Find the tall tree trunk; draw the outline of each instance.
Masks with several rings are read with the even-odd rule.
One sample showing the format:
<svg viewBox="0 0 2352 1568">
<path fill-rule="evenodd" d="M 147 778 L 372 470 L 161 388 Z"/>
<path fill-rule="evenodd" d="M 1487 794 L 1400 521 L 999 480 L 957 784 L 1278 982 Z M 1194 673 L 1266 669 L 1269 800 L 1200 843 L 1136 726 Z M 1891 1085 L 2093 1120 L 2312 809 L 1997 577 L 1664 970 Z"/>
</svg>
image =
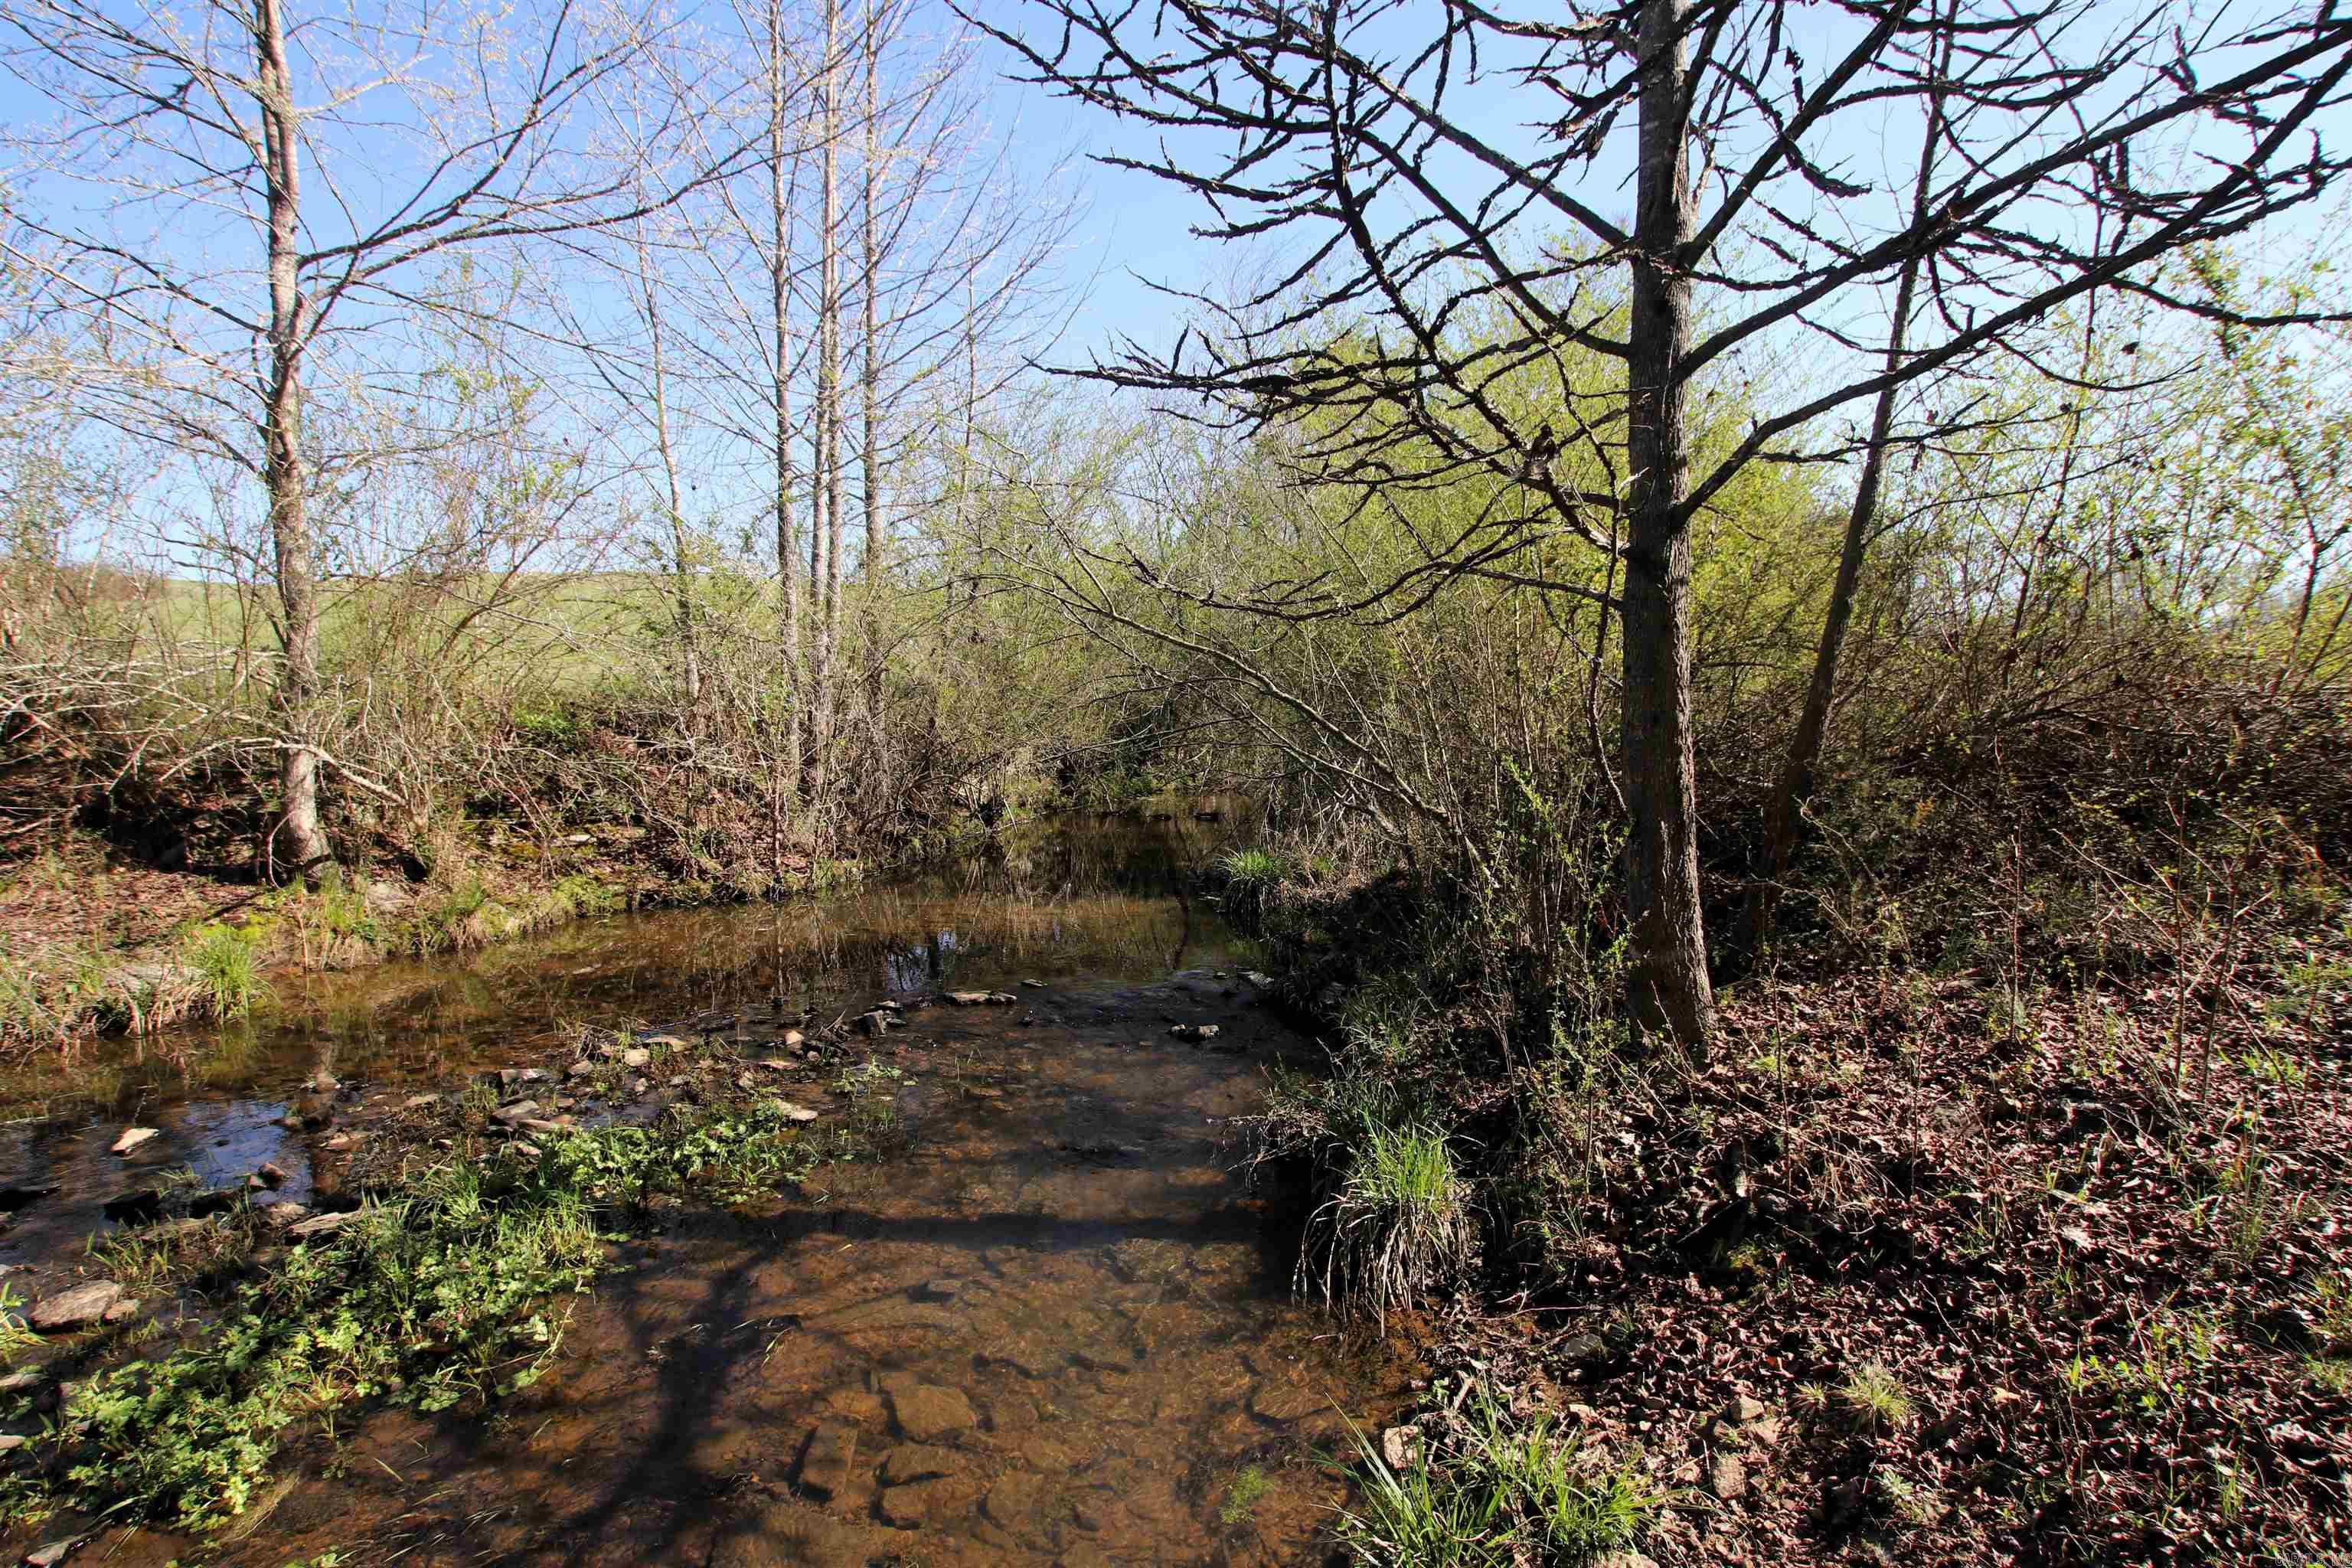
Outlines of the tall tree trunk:
<svg viewBox="0 0 2352 1568">
<path fill-rule="evenodd" d="M 265 143 L 270 354 L 261 431 L 275 572 L 280 604 L 283 666 L 275 698 L 284 732 L 279 769 L 281 817 L 272 845 L 281 835 L 299 873 L 311 879 L 332 872 L 332 850 L 319 815 L 319 777 L 322 758 L 315 744 L 320 689 L 320 611 L 307 510 L 307 475 L 301 453 L 302 362 L 309 325 L 299 285 L 299 141 L 282 20 L 277 0 L 257 0 L 255 21 L 258 92 Z"/>
<path fill-rule="evenodd" d="M 1703 927 L 1697 858 L 1691 654 L 1685 357 L 1690 337 L 1691 287 L 1685 251 L 1693 231 L 1686 152 L 1685 55 L 1680 32 L 1688 0 L 1646 0 L 1642 8 L 1638 164 L 1629 363 L 1630 500 L 1622 599 L 1624 785 L 1630 820 L 1625 883 L 1632 926 L 1627 997 L 1636 1028 L 1699 1048 L 1713 1035 L 1715 1017 Z"/>
<path fill-rule="evenodd" d="M 1875 399 L 1870 433 L 1802 710 L 1768 807 L 1762 851 L 1747 912 L 1743 945 L 1752 953 L 1768 939 L 1780 888 L 1794 858 L 1806 806 L 1813 792 L 1833 700 L 1837 669 L 1877 515 L 1896 395 L 1892 383 Z M 1939 85 L 1931 96 L 1911 209 L 1913 225 L 1925 221 L 1931 197 L 1933 174 L 1946 122 L 1948 95 Z M 1903 363 L 1921 268 L 1919 256 L 1906 257 L 1900 269 L 1884 365 L 1891 373 Z M 1938 84 L 1948 78 L 1956 32 L 1945 30 L 1935 75 Z"/>
<path fill-rule="evenodd" d="M 784 799 L 798 789 L 802 767 L 801 670 L 803 655 L 800 618 L 799 551 L 794 521 L 795 483 L 791 412 L 793 200 L 786 184 L 785 68 L 782 0 L 768 0 L 769 176 L 772 221 L 770 270 L 773 358 L 773 486 L 779 604 L 778 623 L 784 695 L 777 817 L 781 825 Z M 774 856 L 781 868 L 782 845 L 777 845 Z"/>
<path fill-rule="evenodd" d="M 884 677 L 882 602 L 887 568 L 879 445 L 880 356 L 877 289 L 880 263 L 880 237 L 877 226 L 879 139 L 878 60 L 880 50 L 877 0 L 866 0 L 860 230 L 861 263 L 861 483 L 864 529 L 863 581 L 868 721 L 879 731 Z"/>
<path fill-rule="evenodd" d="M 840 72 L 840 0 L 825 0 L 820 173 L 818 370 L 815 392 L 816 475 L 814 487 L 821 525 L 812 548 L 822 547 L 822 564 L 813 564 L 811 594 L 816 615 L 813 740 L 813 795 L 821 810 L 829 795 L 833 762 L 842 521 L 840 339 L 840 206 L 838 184 Z"/>
</svg>

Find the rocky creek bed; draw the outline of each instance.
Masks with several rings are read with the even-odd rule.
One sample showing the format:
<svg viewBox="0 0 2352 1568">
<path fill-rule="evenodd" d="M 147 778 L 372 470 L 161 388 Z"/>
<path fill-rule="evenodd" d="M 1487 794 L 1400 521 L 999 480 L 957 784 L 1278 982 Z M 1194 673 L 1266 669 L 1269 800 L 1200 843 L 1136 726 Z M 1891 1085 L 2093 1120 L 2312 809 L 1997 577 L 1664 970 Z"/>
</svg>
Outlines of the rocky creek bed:
<svg viewBox="0 0 2352 1568">
<path fill-rule="evenodd" d="M 603 1277 L 554 1312 L 562 1344 L 526 1388 L 429 1413 L 368 1401 L 298 1429 L 227 1528 L 202 1537 L 59 1513 L 11 1537 L 19 1552 L 71 1542 L 92 1561 L 435 1563 L 1291 1563 L 1312 1560 L 1344 1485 L 1328 1461 L 1411 1404 L 1417 1369 L 1393 1346 L 1351 1342 L 1290 1297 L 1298 1215 L 1236 1173 L 1237 1124 L 1263 1098 L 1263 1068 L 1304 1046 L 1265 1006 L 1246 953 L 1197 909 L 1132 892 L 1025 901 L 986 885 L 851 912 L 811 942 L 749 939 L 776 967 L 678 964 L 680 988 L 706 1005 L 628 1028 L 554 1017 L 547 980 L 578 953 L 552 948 L 536 966 L 538 1021 L 491 1065 L 365 1079 L 317 1067 L 281 1098 L 185 1098 L 15 1126 L 9 1282 L 49 1334 L 18 1359 L 8 1464 L 33 1465 L 68 1384 L 94 1368 L 216 1332 L 226 1281 L 283 1267 L 429 1166 L 462 1160 L 515 1179 L 578 1130 L 751 1117 L 811 1153 L 759 1190 L 650 1194 L 602 1213 Z M 78 1241 L 94 1230 L 198 1259 L 139 1279 Z"/>
</svg>

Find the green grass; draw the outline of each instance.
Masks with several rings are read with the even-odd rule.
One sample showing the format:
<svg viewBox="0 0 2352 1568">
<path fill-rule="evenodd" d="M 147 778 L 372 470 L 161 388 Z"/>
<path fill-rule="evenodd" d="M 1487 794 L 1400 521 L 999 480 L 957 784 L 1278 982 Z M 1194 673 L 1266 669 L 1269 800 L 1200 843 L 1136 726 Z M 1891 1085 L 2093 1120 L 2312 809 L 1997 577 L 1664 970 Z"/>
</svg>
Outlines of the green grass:
<svg viewBox="0 0 2352 1568">
<path fill-rule="evenodd" d="M 1355 1076 L 1318 1079 L 1279 1075 L 1272 1087 L 1261 1145 L 1309 1148 L 1328 1173 L 1331 1194 L 1310 1218 L 1299 1264 L 1299 1285 L 1317 1289 L 1328 1304 L 1383 1321 L 1391 1310 L 1411 1310 L 1461 1275 L 1475 1257 L 1477 1240 L 1468 1182 L 1457 1168 L 1445 1131 L 1436 1120 L 1381 1084 Z"/>
<path fill-rule="evenodd" d="M 1492 1400 L 1481 1399 L 1446 1441 L 1420 1444 L 1409 1464 L 1392 1467 L 1363 1433 L 1356 1433 L 1360 1501 L 1340 1513 L 1337 1534 L 1356 1562 L 1382 1568 L 1513 1568 L 1528 1563 L 1575 1564 L 1640 1544 L 1666 1500 L 1639 1467 L 1589 1454 L 1549 1415 L 1519 1424 Z"/>
<path fill-rule="evenodd" d="M 1909 1426 L 1914 1409 L 1895 1374 L 1882 1363 L 1871 1361 L 1853 1369 L 1839 1392 L 1840 1401 L 1848 1417 L 1857 1427 L 1868 1431 L 1896 1431 Z"/>
<path fill-rule="evenodd" d="M 268 985 L 262 974 L 259 950 L 263 933 L 259 927 L 241 928 L 209 921 L 194 929 L 179 944 L 179 961 L 194 974 L 201 994 L 200 1010 L 222 1020 L 244 1019 L 269 994 Z"/>
<path fill-rule="evenodd" d="M 1244 922 L 1263 911 L 1277 887 L 1296 875 L 1296 868 L 1284 856 L 1266 848 L 1242 848 L 1226 853 L 1213 864 L 1224 885 L 1218 900 L 1230 917 Z"/>
</svg>

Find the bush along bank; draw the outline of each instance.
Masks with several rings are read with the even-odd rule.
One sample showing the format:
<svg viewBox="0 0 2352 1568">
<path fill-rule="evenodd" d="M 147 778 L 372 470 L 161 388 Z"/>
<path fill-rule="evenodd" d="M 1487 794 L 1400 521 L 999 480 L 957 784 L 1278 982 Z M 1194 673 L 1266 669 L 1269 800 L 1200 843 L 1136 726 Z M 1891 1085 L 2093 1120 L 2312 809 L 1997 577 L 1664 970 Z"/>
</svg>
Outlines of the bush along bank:
<svg viewBox="0 0 2352 1568">
<path fill-rule="evenodd" d="M 324 1078 L 310 1085 L 304 1110 L 341 1163 L 334 1185 L 343 1207 L 268 1202 L 268 1168 L 247 1186 L 204 1193 L 192 1183 L 164 1183 L 132 1226 L 93 1244 L 82 1282 L 25 1304 L 0 1303 L 0 1423 L 16 1435 L 0 1454 L 0 1524 L 70 1541 L 101 1520 L 206 1533 L 244 1514 L 267 1494 L 288 1445 L 385 1401 L 428 1411 L 485 1411 L 538 1380 L 559 1350 L 575 1300 L 617 1261 L 613 1244 L 678 1204 L 757 1205 L 826 1163 L 886 1157 L 903 1145 L 887 1083 L 860 1068 L 848 1027 L 791 1029 L 782 1019 L 753 1043 L 740 1029 L 623 1034 L 586 1027 L 545 1068 L 503 1068 L 436 1093 L 368 1095 Z"/>
<path fill-rule="evenodd" d="M 1453 1371 L 1414 1432 L 1364 1445 L 1365 1506 L 1347 1527 L 1366 1563 L 1570 1562 L 1630 1550 L 1666 1562 L 2318 1563 L 2352 1545 L 2352 907 L 2343 879 L 2287 842 L 2245 843 L 2199 858 L 2227 891 L 2192 878 L 2016 881 L 1968 943 L 1873 956 L 1831 931 L 1794 939 L 1726 993 L 1721 1033 L 1703 1059 L 1637 1048 L 1614 1020 L 1610 948 L 1568 938 L 1540 955 L 1496 939 L 1475 893 L 1403 876 L 1345 884 L 1312 879 L 1275 854 L 1225 865 L 1215 880 L 1227 914 L 1260 936 L 1291 1004 L 1319 1022 L 1333 1054 L 1328 1074 L 1280 1079 L 1258 1130 L 1260 1157 L 1303 1156 L 1321 1184 L 1299 1281 L 1367 1320 L 1426 1309 Z M 1518 1456 L 1557 1485 L 1498 1479 L 1496 1453 Z"/>
</svg>

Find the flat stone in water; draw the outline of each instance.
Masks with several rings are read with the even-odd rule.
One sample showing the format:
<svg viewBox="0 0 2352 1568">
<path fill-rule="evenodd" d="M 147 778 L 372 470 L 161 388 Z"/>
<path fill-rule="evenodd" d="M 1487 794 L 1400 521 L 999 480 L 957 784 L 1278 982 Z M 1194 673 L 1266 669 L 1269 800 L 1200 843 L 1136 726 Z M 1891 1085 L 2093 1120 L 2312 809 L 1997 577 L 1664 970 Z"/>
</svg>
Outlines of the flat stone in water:
<svg viewBox="0 0 2352 1568">
<path fill-rule="evenodd" d="M 932 1529 L 968 1513 L 978 1495 L 977 1484 L 960 1477 L 942 1477 L 889 1487 L 881 1493 L 877 1510 L 886 1522 L 902 1529 Z"/>
<path fill-rule="evenodd" d="M 92 1281 L 47 1296 L 34 1307 L 27 1320 L 32 1330 L 44 1334 L 75 1331 L 96 1325 L 126 1296 L 122 1287 L 111 1281 Z"/>
<path fill-rule="evenodd" d="M 801 1467 L 801 1487 L 821 1500 L 832 1500 L 845 1494 L 859 1436 L 857 1429 L 845 1422 L 827 1420 L 819 1424 L 810 1436 Z"/>
<path fill-rule="evenodd" d="M 887 1486 L 955 1474 L 964 1468 L 964 1459 L 958 1450 L 935 1445 L 910 1443 L 893 1447 L 884 1457 L 879 1472 L 880 1479 Z"/>
<path fill-rule="evenodd" d="M 923 1383 L 911 1373 L 887 1373 L 878 1381 L 898 1430 L 912 1442 L 926 1444 L 965 1431 L 976 1425 L 977 1417 L 962 1390 Z"/>
</svg>

